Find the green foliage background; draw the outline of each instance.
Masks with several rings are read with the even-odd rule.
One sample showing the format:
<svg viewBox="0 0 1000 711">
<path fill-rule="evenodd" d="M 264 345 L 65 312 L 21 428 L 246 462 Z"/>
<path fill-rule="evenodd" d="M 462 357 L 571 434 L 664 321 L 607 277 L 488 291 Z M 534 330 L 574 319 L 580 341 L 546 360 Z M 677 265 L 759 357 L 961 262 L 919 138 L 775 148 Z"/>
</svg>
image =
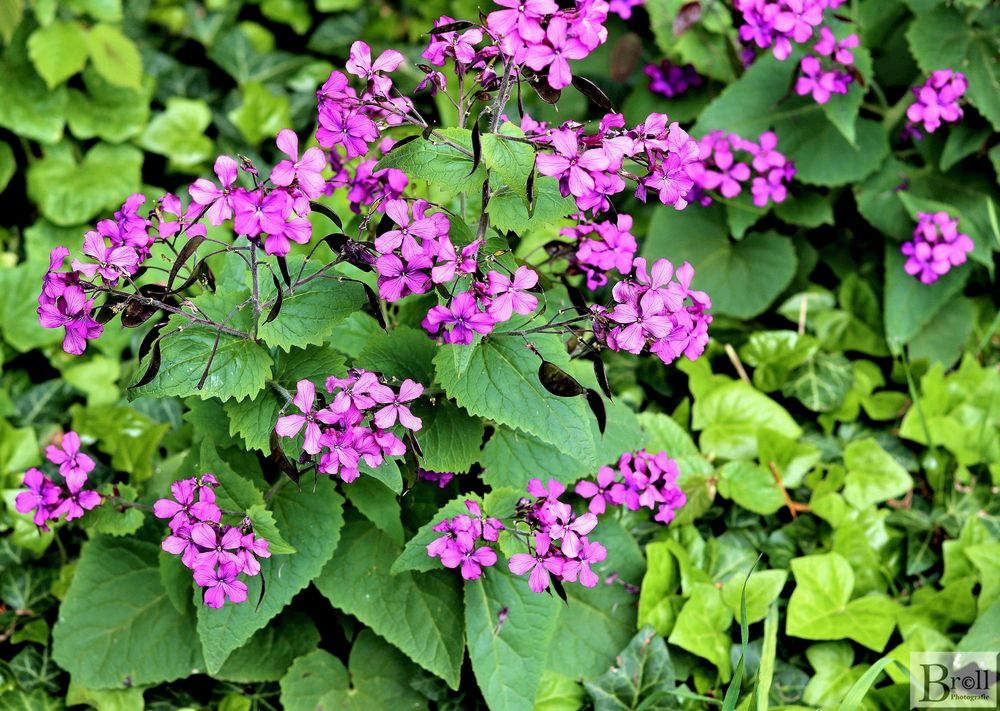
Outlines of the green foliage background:
<svg viewBox="0 0 1000 711">
<path fill-rule="evenodd" d="M 61 334 L 38 328 L 34 303 L 53 245 L 79 245 L 84 229 L 135 191 L 180 190 L 224 152 L 271 164 L 275 132 L 288 126 L 307 136 L 315 117 L 315 91 L 357 39 L 407 50 L 404 85 L 422 75 L 413 67 L 435 17 L 478 17 L 472 0 L 387 3 L 346 0 L 175 1 L 171 0 L 0 0 L 0 479 L 4 495 L 0 545 L 0 709 L 56 709 L 82 703 L 105 709 L 387 708 L 602 709 L 705 708 L 734 688 L 739 709 L 835 708 L 877 660 L 889 657 L 905 667 L 913 650 L 1000 650 L 1000 525 L 995 490 L 1000 474 L 1000 419 L 996 287 L 1000 105 L 996 4 L 978 0 L 860 0 L 844 5 L 863 41 L 858 64 L 867 82 L 822 107 L 787 94 L 795 64 L 762 57 L 744 73 L 727 59 L 734 32 L 724 3 L 704 0 L 700 23 L 674 37 L 678 0 L 649 1 L 649 25 L 610 21 L 611 39 L 577 69 L 604 87 L 633 124 L 655 109 L 702 131 L 721 128 L 752 138 L 772 127 L 799 170 L 792 199 L 770 211 L 755 209 L 746 197 L 681 211 L 629 203 L 646 256 L 691 261 L 716 306 L 708 357 L 673 369 L 616 355 L 605 359 L 616 397 L 603 440 L 575 400 L 542 419 L 530 414 L 546 394 L 517 375 L 536 367 L 533 356 L 496 339 L 463 360 L 405 325 L 382 338 L 355 293 L 305 294 L 306 306 L 287 305 L 252 354 L 234 351 L 215 366 L 216 377 L 200 395 L 168 368 L 128 400 L 121 393 L 135 378 L 139 334 L 113 326 L 82 359 L 61 352 Z M 464 585 L 423 554 L 431 524 L 462 505 L 427 487 L 413 490 L 400 520 L 405 473 L 384 467 L 341 496 L 330 483 L 282 490 L 265 512 L 258 459 L 280 405 L 264 384 L 340 372 L 349 360 L 439 385 L 448 398 L 425 415 L 424 465 L 443 470 L 479 467 L 496 503 L 537 475 L 574 482 L 631 448 L 663 449 L 680 462 L 689 504 L 667 530 L 630 515 L 602 522 L 596 536 L 607 544 L 622 584 L 572 591 L 566 605 L 502 574 Z M 12 505 L 23 474 L 57 432 L 73 428 L 101 461 L 95 477 L 121 483 L 122 495 L 152 501 L 192 471 L 219 471 L 228 498 L 280 532 L 287 552 L 268 561 L 264 601 L 214 613 L 195 604 L 185 572 L 158 548 L 162 528 L 135 511 L 97 513 L 78 526 L 41 534 Z M 916 211 L 948 209 L 977 244 L 970 262 L 929 287 L 904 274 L 898 244 L 910 236 Z M 970 84 L 965 120 L 912 145 L 897 139 L 909 87 L 943 66 L 966 71 Z M 665 54 L 711 77 L 706 86 L 672 102 L 648 93 L 640 66 Z M 493 216 L 506 228 L 522 231 L 521 256 L 553 237 L 561 223 L 557 200 L 528 220 L 512 195 L 511 210 Z M 867 710 L 908 708 L 903 667 L 890 664 L 862 703 Z M 415 144 L 406 171 L 430 196 L 451 196 L 458 186 L 434 186 L 430 160 Z M 535 117 L 580 118 L 589 110 L 584 98 L 567 91 L 559 112 L 529 103 Z M 478 369 L 498 379 L 484 394 L 457 376 Z M 507 166 L 484 145 L 488 167 L 517 176 L 517 157 Z M 561 344 L 536 341 L 557 360 Z M 508 612 L 503 639 L 496 627 L 501 608 Z"/>
</svg>

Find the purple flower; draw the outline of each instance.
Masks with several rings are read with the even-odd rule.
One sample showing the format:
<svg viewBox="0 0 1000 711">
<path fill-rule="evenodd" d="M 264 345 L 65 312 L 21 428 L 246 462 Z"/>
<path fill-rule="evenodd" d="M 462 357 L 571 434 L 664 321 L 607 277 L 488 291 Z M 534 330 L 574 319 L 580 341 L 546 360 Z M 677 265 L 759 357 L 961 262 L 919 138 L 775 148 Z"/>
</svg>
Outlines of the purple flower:
<svg viewBox="0 0 1000 711">
<path fill-rule="evenodd" d="M 87 263 L 73 260 L 73 268 L 91 278 L 98 272 L 109 286 L 115 286 L 121 276 L 133 274 L 138 269 L 139 257 L 135 250 L 129 246 L 108 247 L 104 237 L 95 231 L 88 231 L 84 237 L 83 253 L 93 259 L 95 263 Z"/>
<path fill-rule="evenodd" d="M 193 203 L 208 208 L 207 213 L 210 224 L 218 226 L 233 217 L 233 208 L 231 198 L 232 186 L 237 177 L 237 163 L 231 156 L 221 155 L 215 160 L 214 171 L 221 183 L 221 189 L 207 179 L 199 179 L 189 186 L 188 191 L 191 196 Z"/>
<path fill-rule="evenodd" d="M 392 86 L 392 80 L 381 73 L 394 71 L 405 59 L 401 53 L 395 50 L 386 50 L 373 62 L 371 56 L 371 49 L 369 45 L 360 40 L 354 42 L 351 47 L 348 60 L 345 67 L 348 72 L 367 81 L 372 93 L 377 96 L 387 96 Z"/>
<path fill-rule="evenodd" d="M 409 206 L 405 200 L 390 200 L 385 203 L 384 211 L 399 228 L 389 231 L 376 238 L 375 245 L 379 253 L 387 254 L 401 247 L 403 256 L 408 259 L 423 252 L 422 247 L 415 239 L 427 240 L 434 239 L 438 234 L 438 228 L 434 219 L 427 217 L 411 220 Z"/>
<path fill-rule="evenodd" d="M 572 74 L 567 60 L 577 60 L 585 58 L 591 52 L 580 40 L 569 35 L 569 22 L 557 15 L 550 21 L 545 33 L 548 42 L 530 45 L 523 61 L 533 70 L 540 71 L 548 67 L 548 82 L 551 87 L 558 90 L 564 88 L 572 83 Z"/>
<path fill-rule="evenodd" d="M 269 544 L 267 540 L 257 537 L 252 532 L 241 536 L 239 549 L 237 555 L 240 562 L 240 570 L 250 576 L 256 576 L 260 571 L 261 567 L 258 558 L 268 558 L 272 555 L 269 550 Z"/>
<path fill-rule="evenodd" d="M 191 531 L 191 539 L 199 547 L 200 551 L 197 557 L 196 568 L 205 567 L 214 567 L 221 563 L 239 563 L 237 552 L 241 542 L 241 535 L 239 529 L 230 527 L 223 533 L 212 525 L 205 523 L 199 523 L 192 526 Z"/>
<path fill-rule="evenodd" d="M 914 231 L 913 240 L 902 244 L 901 251 L 907 258 L 904 267 L 906 273 L 919 278 L 922 283 L 929 284 L 934 282 L 953 267 L 962 264 L 967 260 L 967 256 L 974 248 L 974 243 L 969 236 L 958 231 L 958 220 L 942 211 L 935 213 L 918 213 L 918 223 Z"/>
<path fill-rule="evenodd" d="M 461 576 L 467 580 L 475 580 L 482 576 L 482 567 L 488 567 L 494 565 L 497 560 L 496 553 L 489 547 L 485 546 L 477 548 L 470 546 L 465 546 L 459 541 L 452 541 L 440 553 L 441 563 L 448 568 L 454 568 L 461 567 Z"/>
<path fill-rule="evenodd" d="M 321 448 L 319 443 L 321 431 L 316 419 L 324 420 L 314 409 L 315 399 L 315 387 L 312 382 L 302 379 L 297 384 L 297 391 L 292 403 L 304 414 L 298 415 L 290 415 L 279 417 L 275 426 L 275 432 L 281 437 L 296 437 L 300 431 L 305 425 L 305 435 L 303 450 L 310 455 L 317 454 Z"/>
<path fill-rule="evenodd" d="M 553 557 L 545 555 L 549 552 L 551 539 L 547 534 L 539 533 L 535 535 L 535 554 L 515 554 L 510 557 L 508 564 L 509 570 L 516 575 L 522 575 L 530 571 L 529 582 L 529 588 L 536 593 L 544 591 L 549 585 L 551 581 L 550 574 L 558 576 L 563 572 L 563 560 L 559 557 Z"/>
<path fill-rule="evenodd" d="M 54 299 L 41 304 L 37 310 L 40 324 L 46 328 L 65 327 L 65 335 L 62 348 L 68 353 L 78 355 L 82 354 L 86 348 L 86 342 L 100 336 L 104 327 L 90 316 L 94 301 L 86 299 L 81 287 L 71 283 Z"/>
<path fill-rule="evenodd" d="M 435 258 L 436 263 L 431 272 L 431 278 L 434 283 L 440 284 L 450 282 L 457 274 L 464 275 L 474 274 L 477 266 L 476 257 L 479 247 L 483 244 L 484 240 L 476 240 L 462 248 L 460 256 L 456 252 L 452 242 L 446 237 L 442 237 L 438 242 L 438 251 Z"/>
<path fill-rule="evenodd" d="M 595 587 L 599 581 L 599 576 L 591 570 L 591 566 L 606 559 L 607 550 L 600 542 L 592 542 L 582 537 L 578 560 L 574 561 L 573 572 L 568 576 L 564 570 L 564 575 L 568 581 L 573 582 L 579 577 L 580 584 L 589 588 Z"/>
<path fill-rule="evenodd" d="M 378 130 L 375 124 L 369 117 L 354 111 L 344 111 L 322 110 L 319 114 L 319 126 L 315 136 L 322 147 L 331 148 L 337 145 L 343 145 L 346 151 L 346 158 L 351 159 L 365 155 L 369 149 L 369 145 L 378 139 Z"/>
<path fill-rule="evenodd" d="M 165 551 L 175 555 L 180 555 L 182 564 L 190 569 L 194 569 L 200 551 L 198 547 L 191 539 L 191 526 L 187 523 L 182 523 L 167 536 L 161 544 L 161 548 Z"/>
<path fill-rule="evenodd" d="M 59 472 L 66 479 L 69 486 L 75 489 L 81 488 L 87 482 L 87 476 L 95 467 L 94 461 L 87 455 L 80 452 L 81 441 L 77 432 L 69 431 L 63 435 L 59 445 L 48 445 L 46 449 L 46 457 L 51 463 L 59 465 Z"/>
<path fill-rule="evenodd" d="M 322 193 L 325 181 L 321 175 L 327 164 L 326 158 L 321 148 L 313 147 L 307 149 L 299 158 L 297 134 L 289 129 L 282 129 L 276 138 L 277 147 L 291 159 L 279 162 L 271 171 L 270 178 L 274 185 L 286 187 L 296 184 L 308 198 L 318 198 Z"/>
<path fill-rule="evenodd" d="M 965 93 L 967 86 L 965 76 L 961 73 L 946 69 L 933 72 L 925 84 L 912 90 L 916 100 L 906 111 L 911 126 L 922 123 L 924 129 L 931 134 L 939 128 L 942 122 L 957 122 L 962 118 L 963 112 L 957 101 Z"/>
<path fill-rule="evenodd" d="M 494 319 L 487 313 L 481 311 L 474 295 L 470 292 L 462 292 L 453 298 L 449 307 L 439 305 L 430 309 L 421 324 L 430 334 L 436 334 L 443 328 L 452 327 L 444 332 L 443 337 L 446 343 L 467 345 L 472 343 L 476 333 L 487 334 L 494 328 Z"/>
<path fill-rule="evenodd" d="M 379 275 L 378 284 L 380 295 L 389 302 L 397 301 L 410 294 L 418 294 L 425 293 L 430 287 L 431 280 L 427 273 L 431 266 L 430 258 L 422 254 L 415 254 L 405 262 L 394 254 L 384 254 L 375 261 L 375 266 Z"/>
<path fill-rule="evenodd" d="M 489 315 L 497 322 L 509 321 L 513 312 L 523 315 L 527 315 L 531 313 L 537 308 L 538 300 L 536 296 L 523 292 L 534 287 L 538 281 L 538 274 L 528 266 L 522 265 L 514 272 L 513 279 L 497 271 L 492 271 L 487 274 L 488 290 L 491 300 L 488 310 Z"/>
<path fill-rule="evenodd" d="M 210 522 L 218 523 L 221 517 L 221 512 L 216 503 L 214 491 L 208 487 L 199 487 L 195 478 L 175 481 L 171 485 L 171 492 L 174 499 L 159 499 L 154 504 L 154 514 L 157 518 L 166 519 L 171 519 L 169 525 L 172 530 L 176 530 L 180 526 L 191 521 Z"/>
<path fill-rule="evenodd" d="M 615 470 L 610 467 L 600 467 L 596 483 L 584 480 L 576 483 L 575 492 L 581 497 L 591 499 L 589 506 L 589 512 L 598 515 L 603 514 L 606 510 L 607 503 L 620 504 L 610 489 L 616 475 Z"/>
<path fill-rule="evenodd" d="M 204 597 L 204 603 L 210 608 L 222 608 L 227 597 L 233 603 L 243 603 L 247 598 L 248 590 L 244 583 L 236 579 L 240 571 L 238 564 L 231 562 L 220 564 L 217 569 L 213 566 L 204 565 L 194 568 L 194 579 L 198 585 L 205 588 Z"/>
<path fill-rule="evenodd" d="M 292 211 L 292 200 L 285 191 L 275 190 L 266 195 L 260 189 L 249 192 L 241 188 L 232 193 L 231 198 L 234 209 L 234 229 L 238 234 L 254 237 L 262 233 L 269 234 L 280 234 L 284 232 L 286 219 Z"/>
<path fill-rule="evenodd" d="M 414 431 L 420 430 L 422 425 L 421 419 L 413 415 L 404 403 L 414 400 L 422 395 L 424 390 L 424 386 L 408 378 L 403 381 L 397 394 L 384 385 L 373 389 L 371 395 L 376 402 L 385 405 L 374 414 L 373 421 L 378 427 L 384 429 L 394 426 L 398 417 L 401 425 L 407 429 Z"/>
<path fill-rule="evenodd" d="M 102 500 L 101 496 L 97 491 L 83 489 L 67 481 L 68 494 L 56 507 L 52 512 L 51 518 L 57 518 L 65 514 L 67 521 L 82 517 L 85 511 L 90 510 L 101 504 Z"/>
<path fill-rule="evenodd" d="M 559 178 L 561 185 L 564 181 L 568 191 L 563 195 L 584 196 L 593 191 L 595 184 L 594 174 L 607 170 L 611 161 L 603 150 L 595 149 L 580 151 L 577 134 L 573 131 L 564 129 L 552 132 L 551 141 L 555 154 L 539 153 L 536 159 L 536 166 L 540 174 Z"/>
<path fill-rule="evenodd" d="M 455 476 L 455 474 L 451 472 L 441 472 L 429 471 L 422 469 L 418 469 L 418 474 L 419 478 L 430 482 L 437 483 L 439 488 L 444 488 Z"/>
<path fill-rule="evenodd" d="M 551 0 L 494 0 L 496 4 L 509 9 L 494 11 L 487 16 L 487 25 L 493 34 L 501 37 L 512 36 L 518 37 L 525 42 L 540 42 L 545 38 L 545 33 L 541 27 L 540 20 L 547 15 L 551 15 L 559 9 L 557 4 Z"/>
<path fill-rule="evenodd" d="M 18 494 L 15 500 L 15 507 L 18 512 L 26 514 L 35 511 L 33 522 L 44 530 L 49 530 L 45 525 L 46 521 L 53 517 L 53 510 L 61 496 L 61 489 L 36 468 L 29 468 L 25 473 L 23 479 L 23 485 L 29 489 Z"/>
</svg>

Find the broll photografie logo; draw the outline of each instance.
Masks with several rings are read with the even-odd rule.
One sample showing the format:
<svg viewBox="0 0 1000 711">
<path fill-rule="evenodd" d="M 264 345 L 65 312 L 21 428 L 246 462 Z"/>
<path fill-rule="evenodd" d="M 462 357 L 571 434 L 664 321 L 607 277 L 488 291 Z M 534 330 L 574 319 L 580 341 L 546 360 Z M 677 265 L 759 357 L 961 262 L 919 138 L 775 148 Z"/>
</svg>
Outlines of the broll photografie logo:
<svg viewBox="0 0 1000 711">
<path fill-rule="evenodd" d="M 994 652 L 925 652 L 910 654 L 910 707 L 921 709 L 999 709 L 997 689 L 998 654 Z"/>
</svg>

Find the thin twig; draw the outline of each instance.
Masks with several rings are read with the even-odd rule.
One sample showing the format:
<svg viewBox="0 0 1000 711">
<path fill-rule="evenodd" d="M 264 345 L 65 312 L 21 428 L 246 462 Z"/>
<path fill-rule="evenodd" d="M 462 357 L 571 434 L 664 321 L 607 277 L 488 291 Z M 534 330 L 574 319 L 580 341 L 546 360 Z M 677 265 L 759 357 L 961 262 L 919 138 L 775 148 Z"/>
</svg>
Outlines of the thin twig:
<svg viewBox="0 0 1000 711">
<path fill-rule="evenodd" d="M 753 385 L 738 355 L 732 345 L 727 343 L 724 347 L 727 355 L 742 380 L 749 385 Z"/>
</svg>

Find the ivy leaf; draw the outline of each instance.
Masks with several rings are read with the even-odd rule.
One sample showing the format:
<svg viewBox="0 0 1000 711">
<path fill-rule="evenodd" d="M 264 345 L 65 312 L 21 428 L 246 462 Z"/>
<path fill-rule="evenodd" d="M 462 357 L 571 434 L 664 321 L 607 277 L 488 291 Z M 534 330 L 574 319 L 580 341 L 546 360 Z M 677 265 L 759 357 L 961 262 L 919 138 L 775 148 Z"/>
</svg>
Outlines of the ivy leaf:
<svg viewBox="0 0 1000 711">
<path fill-rule="evenodd" d="M 746 585 L 746 597 L 747 623 L 752 624 L 765 618 L 772 603 L 777 600 L 787 580 L 788 572 L 783 570 L 767 570 L 752 573 L 748 579 L 738 575 L 732 577 L 722 586 L 722 598 L 736 619 L 740 618 L 744 581 Z"/>
<path fill-rule="evenodd" d="M 87 152 L 82 162 L 77 163 L 67 150 L 54 150 L 41 159 L 30 163 L 27 172 L 28 194 L 39 206 L 44 216 L 57 225 L 70 226 L 86 223 L 105 209 L 119 208 L 125 196 L 140 189 L 143 153 L 133 146 L 98 143 Z"/>
<path fill-rule="evenodd" d="M 460 615 L 461 601 L 453 571 L 417 574 L 406 572 L 392 577 L 390 570 L 400 551 L 399 545 L 368 521 L 355 516 L 348 520 L 337 553 L 315 581 L 317 587 L 333 606 L 353 615 L 424 668 L 445 680 L 452 689 L 457 688 L 464 654 L 464 625 Z"/>
<path fill-rule="evenodd" d="M 213 142 L 204 134 L 211 122 L 211 112 L 205 100 L 173 97 L 167 100 L 165 111 L 154 116 L 152 120 L 139 138 L 140 145 L 147 150 L 167 157 L 181 169 L 194 169 L 209 160 L 214 154 Z"/>
<path fill-rule="evenodd" d="M 161 584 L 158 563 L 158 546 L 131 538 L 120 539 L 98 536 L 85 545 L 67 595 L 60 608 L 60 618 L 53 629 L 53 655 L 58 665 L 70 672 L 76 682 L 97 689 L 121 688 L 126 683 L 145 686 L 181 679 L 199 671 L 204 664 L 191 617 L 178 613 Z"/>
<path fill-rule="evenodd" d="M 247 642 L 256 631 L 264 627 L 304 588 L 318 575 L 337 549 L 344 521 L 342 511 L 344 500 L 336 491 L 333 482 L 325 480 L 318 483 L 316 491 L 297 491 L 286 485 L 270 503 L 276 524 L 296 553 L 289 556 L 275 556 L 261 560 L 261 574 L 247 579 L 248 603 L 238 605 L 228 604 L 218 610 L 199 605 L 197 627 L 209 673 L 216 674 L 232 653 Z M 266 579 L 266 591 L 261 599 L 261 578 Z M 259 607 L 249 602 L 260 599 Z"/>
<path fill-rule="evenodd" d="M 593 418 L 581 398 L 562 398 L 550 395 L 538 379 L 538 358 L 517 339 L 497 337 L 485 340 L 477 346 L 458 346 L 470 352 L 467 366 L 460 371 L 452 355 L 452 349 L 443 348 L 435 359 L 437 378 L 449 396 L 471 413 L 529 433 L 571 455 L 594 462 L 595 444 L 591 425 Z M 552 335 L 532 338 L 545 357 L 565 366 L 567 360 L 561 341 Z"/>
<path fill-rule="evenodd" d="M 0 59 L 0 75 L 3 79 L 0 83 L 0 126 L 8 128 L 23 137 L 49 144 L 55 144 L 62 140 L 67 110 L 67 92 L 63 86 L 51 91 L 34 70 L 22 47 L 15 45 L 7 49 L 6 56 Z"/>
<path fill-rule="evenodd" d="M 806 639 L 823 640 L 852 639 L 862 645 L 877 652 L 883 651 L 896 623 L 896 604 L 884 595 L 868 595 L 851 601 L 855 583 L 854 573 L 848 561 L 836 552 L 795 558 L 790 562 L 796 583 L 788 604 L 786 631 L 788 635 Z"/>
<path fill-rule="evenodd" d="M 718 491 L 720 495 L 733 501 L 747 510 L 764 515 L 775 513 L 785 504 L 784 498 L 771 472 L 763 466 L 758 466 L 746 461 L 731 461 L 722 466 L 718 471 Z"/>
<path fill-rule="evenodd" d="M 702 452 L 714 452 L 718 455 L 731 459 L 752 459 L 757 453 L 757 433 L 762 428 L 768 428 L 793 439 L 800 438 L 802 431 L 788 412 L 775 401 L 741 381 L 734 381 L 713 390 L 702 398 L 696 398 L 692 411 L 692 429 L 702 431 L 700 443 Z"/>
<path fill-rule="evenodd" d="M 843 494 L 848 503 L 859 510 L 891 498 L 902 496 L 914 486 L 913 479 L 901 465 L 872 438 L 850 442 L 844 451 L 844 463 L 847 469 L 846 481 Z"/>
<path fill-rule="evenodd" d="M 691 587 L 691 594 L 681 610 L 669 638 L 670 642 L 696 655 L 706 659 L 716 666 L 723 683 L 730 678 L 732 671 L 729 651 L 731 644 L 729 631 L 733 621 L 733 614 L 723 600 L 721 591 L 711 584 L 705 583 L 697 583 Z"/>
<path fill-rule="evenodd" d="M 593 700 L 596 711 L 618 711 L 643 708 L 646 704 L 651 708 L 672 708 L 674 697 L 670 694 L 677 688 L 674 666 L 663 639 L 648 624 L 638 631 L 632 640 L 619 656 L 617 664 L 600 677 L 592 681 L 585 681 L 585 687 Z M 654 699 L 658 701 L 657 706 L 651 703 Z"/>
<path fill-rule="evenodd" d="M 113 25 L 99 23 L 91 28 L 87 38 L 88 49 L 92 64 L 99 74 L 114 85 L 140 89 L 143 69 L 142 58 L 134 42 Z"/>
<path fill-rule="evenodd" d="M 57 20 L 47 26 L 38 28 L 29 37 L 27 41 L 28 54 L 36 69 L 51 90 L 70 77 L 82 71 L 86 64 L 88 54 L 87 45 L 87 32 L 79 22 Z"/>
<path fill-rule="evenodd" d="M 514 711 L 532 711 L 560 612 L 560 603 L 553 596 L 531 592 L 525 579 L 491 570 L 478 580 L 465 583 L 465 610 L 469 655 L 479 688 L 490 707 Z M 500 617 L 503 611 L 505 615 L 502 624 Z"/>
<path fill-rule="evenodd" d="M 788 379 L 782 389 L 782 393 L 787 397 L 795 397 L 806 407 L 814 412 L 830 412 L 840 406 L 853 384 L 853 372 L 851 363 L 844 355 L 820 353 L 814 355 L 788 375 Z"/>
</svg>

